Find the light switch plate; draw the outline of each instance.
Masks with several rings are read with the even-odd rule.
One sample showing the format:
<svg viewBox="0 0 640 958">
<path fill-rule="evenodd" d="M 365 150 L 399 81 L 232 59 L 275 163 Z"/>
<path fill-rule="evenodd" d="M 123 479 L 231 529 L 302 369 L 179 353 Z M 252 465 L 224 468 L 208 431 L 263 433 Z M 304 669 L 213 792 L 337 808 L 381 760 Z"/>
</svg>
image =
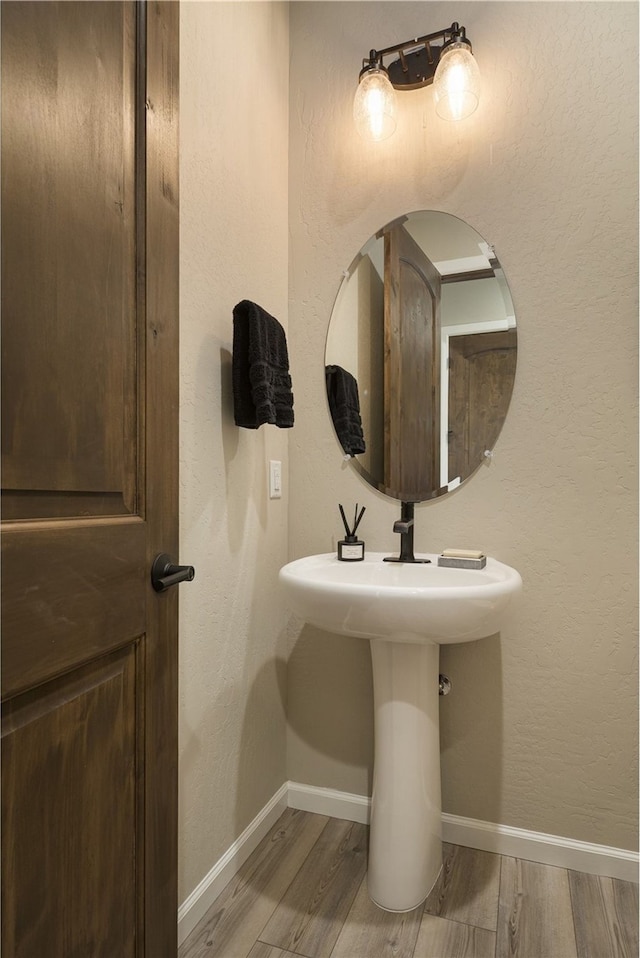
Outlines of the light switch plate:
<svg viewBox="0 0 640 958">
<path fill-rule="evenodd" d="M 271 460 L 269 464 L 269 494 L 271 499 L 277 499 L 282 497 L 282 465 L 281 461 Z"/>
</svg>

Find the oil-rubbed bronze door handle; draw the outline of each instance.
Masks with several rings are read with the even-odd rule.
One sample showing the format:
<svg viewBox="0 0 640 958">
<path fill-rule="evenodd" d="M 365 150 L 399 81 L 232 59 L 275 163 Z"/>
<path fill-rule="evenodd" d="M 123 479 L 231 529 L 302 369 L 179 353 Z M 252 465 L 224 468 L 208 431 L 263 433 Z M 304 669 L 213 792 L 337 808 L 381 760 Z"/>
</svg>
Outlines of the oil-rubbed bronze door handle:
<svg viewBox="0 0 640 958">
<path fill-rule="evenodd" d="M 159 592 L 164 591 L 170 587 L 184 581 L 192 581 L 195 576 L 195 570 L 193 566 L 183 565 L 178 565 L 173 563 L 170 556 L 166 554 L 158 554 L 154 560 L 151 571 L 151 580 L 154 590 Z"/>
</svg>

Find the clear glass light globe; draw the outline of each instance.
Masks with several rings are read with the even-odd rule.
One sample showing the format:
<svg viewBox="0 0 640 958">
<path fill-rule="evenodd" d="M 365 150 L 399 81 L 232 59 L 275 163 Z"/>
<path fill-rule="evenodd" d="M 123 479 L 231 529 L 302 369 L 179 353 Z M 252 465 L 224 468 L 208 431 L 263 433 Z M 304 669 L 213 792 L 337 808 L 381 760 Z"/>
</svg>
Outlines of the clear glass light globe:
<svg viewBox="0 0 640 958">
<path fill-rule="evenodd" d="M 467 43 L 452 43 L 441 56 L 433 81 L 436 112 L 440 117 L 450 120 L 458 120 L 466 118 L 474 112 L 478 105 L 480 92 L 480 74 L 478 66 Z"/>
<path fill-rule="evenodd" d="M 355 95 L 353 107 L 353 114 L 357 132 L 365 139 L 376 141 L 382 140 L 392 135 L 396 128 L 396 99 L 395 92 L 385 71 L 377 67 L 366 72 L 362 77 Z"/>
</svg>

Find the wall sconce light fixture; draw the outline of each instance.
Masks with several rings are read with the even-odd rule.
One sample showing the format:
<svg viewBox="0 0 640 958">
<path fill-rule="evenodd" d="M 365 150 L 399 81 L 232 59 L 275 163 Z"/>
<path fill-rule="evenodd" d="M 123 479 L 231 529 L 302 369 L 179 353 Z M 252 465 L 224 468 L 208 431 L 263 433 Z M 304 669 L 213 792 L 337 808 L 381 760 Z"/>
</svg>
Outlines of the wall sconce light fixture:
<svg viewBox="0 0 640 958">
<path fill-rule="evenodd" d="M 359 134 L 365 138 L 376 141 L 385 139 L 395 131 L 397 110 L 395 90 L 413 90 L 433 83 L 436 111 L 442 118 L 456 120 L 465 118 L 475 111 L 479 101 L 480 73 L 464 28 L 454 21 L 451 27 L 377 51 L 371 50 L 368 58 L 364 60 L 353 105 L 354 121 Z M 383 58 L 395 54 L 399 56 L 387 68 L 383 64 Z"/>
</svg>

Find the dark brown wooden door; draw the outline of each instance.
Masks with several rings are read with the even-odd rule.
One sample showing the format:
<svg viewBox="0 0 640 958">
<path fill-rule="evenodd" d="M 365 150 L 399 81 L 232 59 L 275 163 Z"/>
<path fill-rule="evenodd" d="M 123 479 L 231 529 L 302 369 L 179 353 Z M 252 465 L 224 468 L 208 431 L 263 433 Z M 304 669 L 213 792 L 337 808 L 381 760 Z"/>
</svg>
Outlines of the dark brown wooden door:
<svg viewBox="0 0 640 958">
<path fill-rule="evenodd" d="M 385 231 L 384 321 L 385 325 L 384 381 L 385 409 L 385 491 L 399 500 L 416 502 L 429 498 L 439 486 L 440 436 L 439 362 L 441 281 L 440 274 L 403 226 L 395 226 Z"/>
<path fill-rule="evenodd" d="M 449 337 L 449 478 L 466 478 L 483 462 L 485 450 L 492 450 L 502 427 L 511 397 L 515 374 L 517 339 L 515 330 Z"/>
<path fill-rule="evenodd" d="M 2 954 L 8 958 L 174 958 L 176 951 L 177 684 L 177 594 L 153 592 L 149 576 L 153 557 L 161 551 L 177 555 L 177 434 L 178 212 L 177 147 L 178 7 L 171 3 L 5 2 L 2 10 Z"/>
</svg>

